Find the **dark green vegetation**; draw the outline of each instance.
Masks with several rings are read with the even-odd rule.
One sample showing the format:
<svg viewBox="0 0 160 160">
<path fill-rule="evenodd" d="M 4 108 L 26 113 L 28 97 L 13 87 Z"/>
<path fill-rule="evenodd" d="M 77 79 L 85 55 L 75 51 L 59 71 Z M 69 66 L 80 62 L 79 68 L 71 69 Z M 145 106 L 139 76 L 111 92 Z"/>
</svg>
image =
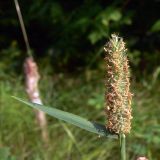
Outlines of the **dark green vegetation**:
<svg viewBox="0 0 160 160">
<path fill-rule="evenodd" d="M 152 73 L 153 67 L 156 68 L 159 64 L 158 60 L 160 57 L 159 51 L 160 35 L 159 33 L 160 29 L 159 8 L 160 2 L 157 0 L 147 1 L 143 0 L 139 1 L 121 0 L 110 1 L 102 0 L 71 0 L 66 1 L 64 0 L 46 0 L 48 1 L 40 0 L 29 1 L 27 0 L 20 0 L 19 2 L 26 27 L 31 47 L 35 52 L 35 56 L 43 59 L 48 58 L 47 62 L 52 64 L 53 68 L 57 71 L 67 70 L 71 71 L 81 69 L 85 66 L 89 67 L 93 67 L 97 66 L 97 62 L 101 61 L 101 57 L 103 54 L 101 47 L 105 44 L 106 40 L 112 33 L 117 32 L 123 37 L 127 43 L 127 47 L 130 53 L 129 55 L 132 66 L 136 72 L 145 74 L 148 73 Z M 1 29 L 0 34 L 0 49 L 8 48 L 9 45 L 12 49 L 15 43 L 18 43 L 18 48 L 25 50 L 25 47 L 17 16 L 17 15 L 13 1 L 0 1 L 0 17 L 1 15 L 0 25 Z M 10 55 L 3 51 L 0 55 L 4 58 L 10 56 Z M 18 59 L 23 59 L 26 54 L 16 55 Z M 20 65 L 18 60 L 16 65 Z M 139 67 L 140 71 L 135 67 Z"/>
<path fill-rule="evenodd" d="M 115 160 L 119 159 L 119 144 L 118 140 L 99 138 L 96 134 L 92 134 L 73 126 L 57 120 L 49 116 L 47 116 L 49 123 L 48 127 L 50 138 L 49 147 L 45 149 L 40 136 L 40 130 L 36 125 L 34 117 L 34 113 L 31 108 L 27 107 L 11 98 L 10 95 L 14 95 L 20 97 L 25 98 L 24 87 L 20 77 L 12 77 L 12 79 L 3 81 L 0 82 L 0 101 L 1 105 L 0 134 L 0 141 L 1 147 L 9 147 L 12 154 L 18 158 L 16 159 L 43 160 L 51 160 L 49 159 L 58 160 L 62 159 L 91 160 L 97 159 L 101 160 L 112 159 L 114 155 Z M 103 85 L 104 76 L 99 72 L 103 73 L 103 69 L 98 71 L 86 71 L 86 74 L 78 76 L 72 76 L 61 74 L 50 76 L 46 76 L 45 72 L 40 84 L 44 103 L 50 106 L 55 106 L 60 109 L 79 115 L 87 119 L 102 123 L 105 121 L 104 110 L 104 104 L 103 100 L 104 96 L 104 83 Z M 160 132 L 159 125 L 160 121 L 159 116 L 160 109 L 159 108 L 159 99 L 160 89 L 158 85 L 155 85 L 149 89 L 145 88 L 141 83 L 133 84 L 132 82 L 132 92 L 134 93 L 133 110 L 133 121 L 131 134 L 127 136 L 127 152 L 131 160 L 135 160 L 138 155 L 145 155 L 152 160 L 157 160 L 160 158 L 159 151 L 160 138 L 159 136 Z M 152 84 L 149 82 L 148 86 Z"/>
</svg>

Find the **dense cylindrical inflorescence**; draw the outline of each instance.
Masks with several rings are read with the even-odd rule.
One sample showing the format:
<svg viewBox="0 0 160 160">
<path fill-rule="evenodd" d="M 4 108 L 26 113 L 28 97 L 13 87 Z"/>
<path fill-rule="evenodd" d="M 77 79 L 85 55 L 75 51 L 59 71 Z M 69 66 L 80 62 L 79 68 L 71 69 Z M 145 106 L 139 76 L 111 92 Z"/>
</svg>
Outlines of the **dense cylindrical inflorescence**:
<svg viewBox="0 0 160 160">
<path fill-rule="evenodd" d="M 128 60 L 127 60 L 125 44 L 123 41 L 123 39 L 113 34 L 110 40 L 104 47 L 105 52 L 106 52 L 105 56 L 106 66 L 106 86 L 105 101 L 106 103 L 105 110 L 107 117 L 107 123 L 106 127 L 112 131 L 113 132 L 120 134 L 120 133 L 124 133 L 125 134 L 130 132 L 131 126 L 131 118 L 132 120 L 131 111 L 131 104 L 132 94 L 131 94 L 129 89 L 130 85 L 129 78 Z"/>
</svg>

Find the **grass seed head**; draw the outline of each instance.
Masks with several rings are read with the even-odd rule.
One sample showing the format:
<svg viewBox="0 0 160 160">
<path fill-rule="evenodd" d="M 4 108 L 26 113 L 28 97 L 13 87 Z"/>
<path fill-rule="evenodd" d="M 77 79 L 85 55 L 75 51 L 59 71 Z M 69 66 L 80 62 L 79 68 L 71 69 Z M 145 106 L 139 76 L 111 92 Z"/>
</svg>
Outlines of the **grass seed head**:
<svg viewBox="0 0 160 160">
<path fill-rule="evenodd" d="M 129 77 L 129 71 L 128 60 L 127 60 L 125 44 L 123 41 L 123 39 L 114 34 L 111 37 L 110 41 L 104 46 L 104 51 L 106 52 L 105 56 L 106 66 L 106 85 L 105 102 L 106 102 L 105 106 L 105 110 L 107 117 L 108 122 L 107 123 L 106 127 L 110 129 L 112 131 L 119 134 L 119 133 L 123 133 L 125 134 L 130 132 L 131 126 L 131 118 L 132 120 L 131 111 L 131 103 L 132 95 L 130 92 L 129 88 L 130 84 Z"/>
</svg>

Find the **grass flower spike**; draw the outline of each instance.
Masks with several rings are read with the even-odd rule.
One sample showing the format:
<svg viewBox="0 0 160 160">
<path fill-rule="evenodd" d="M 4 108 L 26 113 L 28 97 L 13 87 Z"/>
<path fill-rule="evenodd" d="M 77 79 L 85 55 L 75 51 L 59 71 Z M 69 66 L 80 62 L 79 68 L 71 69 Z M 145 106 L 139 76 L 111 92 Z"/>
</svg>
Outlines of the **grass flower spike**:
<svg viewBox="0 0 160 160">
<path fill-rule="evenodd" d="M 123 41 L 123 39 L 113 34 L 111 37 L 110 41 L 105 45 L 104 49 L 106 53 L 105 57 L 107 73 L 106 71 L 106 88 L 105 99 L 106 103 L 105 110 L 107 117 L 108 121 L 106 127 L 110 129 L 112 131 L 119 134 L 125 134 L 130 132 L 131 126 L 131 120 L 132 118 L 131 113 L 131 103 L 132 95 L 130 92 L 129 88 L 130 84 L 129 79 L 129 71 L 128 60 L 127 60 L 125 44 Z"/>
</svg>

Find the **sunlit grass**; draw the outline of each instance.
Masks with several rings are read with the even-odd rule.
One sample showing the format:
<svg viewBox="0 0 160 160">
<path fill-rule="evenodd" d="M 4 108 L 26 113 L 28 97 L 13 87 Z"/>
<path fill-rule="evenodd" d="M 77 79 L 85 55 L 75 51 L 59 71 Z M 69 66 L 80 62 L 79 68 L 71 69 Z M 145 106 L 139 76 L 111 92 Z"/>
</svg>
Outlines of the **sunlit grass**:
<svg viewBox="0 0 160 160">
<path fill-rule="evenodd" d="M 0 82 L 0 147 L 9 147 L 12 154 L 16 156 L 18 160 L 28 159 L 29 160 L 56 160 L 65 159 L 88 160 L 101 160 L 112 159 L 114 154 L 114 160 L 118 160 L 119 155 L 118 142 L 117 140 L 109 139 L 105 140 L 104 144 L 104 138 L 99 138 L 94 134 L 92 134 L 73 126 L 47 116 L 49 122 L 48 131 L 49 129 L 50 140 L 48 148 L 44 148 L 43 143 L 40 138 L 40 130 L 37 126 L 34 117 L 34 113 L 32 109 L 21 104 L 11 98 L 11 95 L 17 96 L 22 98 L 26 98 L 22 79 L 18 78 L 14 81 L 11 76 L 9 81 L 8 78 Z M 104 124 L 105 120 L 103 111 L 104 105 L 103 100 L 104 90 L 103 75 L 99 74 L 99 71 L 91 71 L 91 77 L 86 79 L 86 75 L 74 76 L 65 75 L 43 76 L 40 83 L 43 102 L 49 106 L 55 106 L 66 111 L 74 113 L 91 120 L 95 120 Z M 160 120 L 159 115 L 160 111 L 159 104 L 159 98 L 160 88 L 157 86 L 150 90 L 148 90 L 141 85 L 137 83 L 132 85 L 132 92 L 134 93 L 133 104 L 133 114 L 134 118 L 131 133 L 127 139 L 127 151 L 129 154 L 131 160 L 135 160 L 138 155 L 146 155 L 149 159 L 156 160 L 160 159 L 159 151 L 160 137 Z"/>
</svg>

